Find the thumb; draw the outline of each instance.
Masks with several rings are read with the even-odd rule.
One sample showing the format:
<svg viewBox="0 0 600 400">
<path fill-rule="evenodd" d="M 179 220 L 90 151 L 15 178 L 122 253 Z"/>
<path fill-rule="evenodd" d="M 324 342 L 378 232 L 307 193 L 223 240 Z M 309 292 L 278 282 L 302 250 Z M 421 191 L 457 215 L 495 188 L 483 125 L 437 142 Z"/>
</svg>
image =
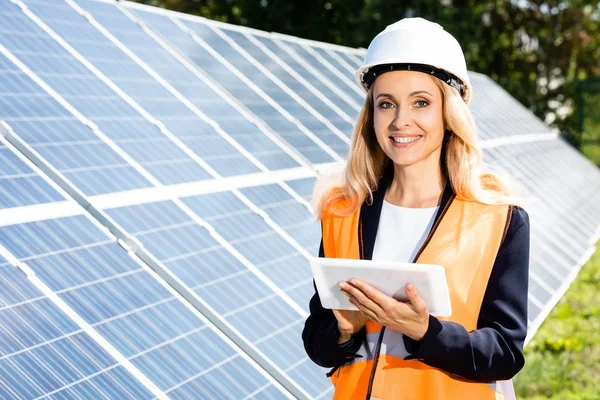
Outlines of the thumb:
<svg viewBox="0 0 600 400">
<path fill-rule="evenodd" d="M 416 312 L 420 314 L 427 311 L 426 305 L 424 301 L 419 294 L 416 288 L 412 283 L 408 283 L 405 290 L 408 298 L 413 307 Z"/>
</svg>

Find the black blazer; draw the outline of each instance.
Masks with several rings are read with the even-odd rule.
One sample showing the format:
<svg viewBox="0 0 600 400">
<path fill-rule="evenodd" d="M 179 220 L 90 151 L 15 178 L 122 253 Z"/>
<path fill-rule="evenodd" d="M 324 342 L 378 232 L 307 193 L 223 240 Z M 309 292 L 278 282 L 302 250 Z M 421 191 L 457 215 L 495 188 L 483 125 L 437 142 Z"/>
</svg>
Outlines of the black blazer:
<svg viewBox="0 0 600 400">
<path fill-rule="evenodd" d="M 510 206 L 505 235 L 498 252 L 482 303 L 476 330 L 469 332 L 460 324 L 447 321 L 441 321 L 430 315 L 428 330 L 422 340 L 418 342 L 404 336 L 405 346 L 410 355 L 404 359 L 417 359 L 429 365 L 474 381 L 487 382 L 512 378 L 524 365 L 523 348 L 527 330 L 527 306 L 530 228 L 528 215 L 522 208 Z M 365 337 L 365 328 L 355 334 L 351 340 L 341 345 L 337 343 L 338 337 L 337 322 L 332 311 L 322 307 L 315 287 L 315 294 L 310 301 L 310 314 L 305 323 L 302 337 L 307 354 L 313 362 L 324 367 L 337 367 L 354 358 Z M 373 204 L 362 204 L 360 216 L 364 253 L 360 257 L 371 260 L 384 196 L 392 180 L 384 178 L 373 195 Z M 456 196 L 449 184 L 444 191 L 438 213 L 435 218 L 436 222 L 442 217 L 446 205 Z M 322 242 L 319 256 L 324 257 Z"/>
</svg>

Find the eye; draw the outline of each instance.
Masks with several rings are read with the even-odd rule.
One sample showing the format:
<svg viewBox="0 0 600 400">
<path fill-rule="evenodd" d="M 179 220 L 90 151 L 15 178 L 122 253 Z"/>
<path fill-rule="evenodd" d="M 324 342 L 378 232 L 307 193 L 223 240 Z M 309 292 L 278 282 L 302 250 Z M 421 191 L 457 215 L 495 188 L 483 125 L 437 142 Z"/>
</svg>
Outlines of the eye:
<svg viewBox="0 0 600 400">
<path fill-rule="evenodd" d="M 428 106 L 430 104 L 427 101 L 423 100 L 419 100 L 415 102 L 415 106 L 418 108 L 424 108 Z"/>
<path fill-rule="evenodd" d="M 378 104 L 379 108 L 385 109 L 389 109 L 393 107 L 393 104 L 391 102 L 387 101 L 383 101 Z"/>
</svg>

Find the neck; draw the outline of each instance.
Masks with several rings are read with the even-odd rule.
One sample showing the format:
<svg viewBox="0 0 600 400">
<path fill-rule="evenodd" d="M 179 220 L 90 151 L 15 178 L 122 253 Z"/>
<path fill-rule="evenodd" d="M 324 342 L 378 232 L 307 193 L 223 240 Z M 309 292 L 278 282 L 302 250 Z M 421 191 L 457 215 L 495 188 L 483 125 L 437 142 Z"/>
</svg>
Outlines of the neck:
<svg viewBox="0 0 600 400">
<path fill-rule="evenodd" d="M 446 180 L 443 176 L 439 162 L 433 165 L 427 166 L 420 165 L 402 166 L 395 164 L 393 180 L 385 195 L 385 200 L 392 204 L 405 207 L 416 208 L 421 208 L 434 207 L 440 204 L 442 195 L 444 191 Z"/>
</svg>

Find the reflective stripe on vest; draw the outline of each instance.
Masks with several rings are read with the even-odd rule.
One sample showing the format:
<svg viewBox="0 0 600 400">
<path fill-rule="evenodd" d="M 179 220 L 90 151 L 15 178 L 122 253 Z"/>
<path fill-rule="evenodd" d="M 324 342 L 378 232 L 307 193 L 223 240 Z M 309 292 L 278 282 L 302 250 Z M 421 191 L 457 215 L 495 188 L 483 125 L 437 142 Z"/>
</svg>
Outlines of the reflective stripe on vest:
<svg viewBox="0 0 600 400">
<path fill-rule="evenodd" d="M 508 206 L 493 206 L 453 199 L 449 202 L 444 214 L 434 227 L 433 234 L 418 258 L 417 263 L 442 265 L 445 269 L 450 293 L 453 315 L 442 319 L 459 323 L 469 332 L 476 329 L 479 312 L 494 262 L 502 240 L 507 222 Z M 372 399 L 437 400 L 461 398 L 487 400 L 508 399 L 513 396 L 504 397 L 500 384 L 468 381 L 419 361 L 402 359 L 408 354 L 404 347 L 401 333 L 385 330 L 372 388 Z M 375 348 L 382 326 L 370 320 L 367 324 L 367 339 L 359 351 L 362 357 L 342 366 L 331 378 L 335 386 L 334 400 L 365 399 L 373 364 Z M 360 208 L 354 213 L 343 218 L 326 212 L 322 220 L 323 234 L 323 248 L 325 257 L 359 259 L 361 254 L 362 238 L 359 232 Z"/>
</svg>

